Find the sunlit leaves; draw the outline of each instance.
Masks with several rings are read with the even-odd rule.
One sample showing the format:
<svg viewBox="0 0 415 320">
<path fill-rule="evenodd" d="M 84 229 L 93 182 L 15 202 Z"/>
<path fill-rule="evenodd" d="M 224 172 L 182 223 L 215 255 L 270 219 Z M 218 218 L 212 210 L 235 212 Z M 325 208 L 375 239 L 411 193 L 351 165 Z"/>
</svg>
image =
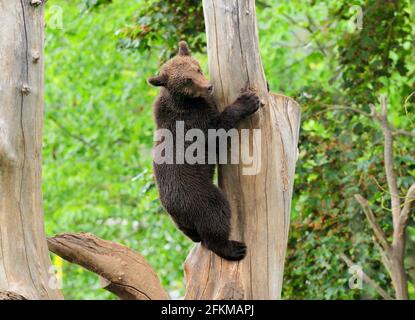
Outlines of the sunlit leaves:
<svg viewBox="0 0 415 320">
<path fill-rule="evenodd" d="M 140 52 L 150 51 L 158 56 L 162 61 L 174 55 L 177 51 L 177 43 L 181 40 L 186 40 L 189 44 L 193 52 L 204 52 L 206 45 L 204 31 L 204 19 L 203 14 L 202 1 L 196 0 L 172 0 L 166 1 L 154 0 L 152 1 L 147 1 L 140 11 L 138 11 L 128 25 L 118 30 L 119 42 L 119 47 L 137 50 Z"/>
</svg>

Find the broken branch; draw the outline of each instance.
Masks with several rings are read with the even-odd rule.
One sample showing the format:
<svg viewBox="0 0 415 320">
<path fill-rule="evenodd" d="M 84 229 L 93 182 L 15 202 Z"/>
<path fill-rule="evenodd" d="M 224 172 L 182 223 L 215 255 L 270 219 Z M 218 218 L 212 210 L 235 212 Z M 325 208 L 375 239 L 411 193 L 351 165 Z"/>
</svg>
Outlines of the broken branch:
<svg viewBox="0 0 415 320">
<path fill-rule="evenodd" d="M 99 275 L 107 281 L 105 289 L 117 295 L 120 299 L 127 300 L 164 300 L 169 298 L 162 286 L 158 277 L 152 268 L 142 256 L 136 252 L 120 244 L 104 240 L 88 233 L 81 233 L 77 234 L 65 233 L 48 239 L 49 250 L 68 261 L 79 265 Z"/>
</svg>

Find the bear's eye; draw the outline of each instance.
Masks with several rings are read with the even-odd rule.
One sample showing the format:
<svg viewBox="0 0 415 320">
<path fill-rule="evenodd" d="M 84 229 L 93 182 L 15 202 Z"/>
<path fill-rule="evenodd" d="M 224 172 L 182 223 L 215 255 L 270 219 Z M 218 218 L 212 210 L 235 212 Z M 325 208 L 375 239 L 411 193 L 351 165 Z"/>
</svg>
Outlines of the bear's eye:
<svg viewBox="0 0 415 320">
<path fill-rule="evenodd" d="M 187 84 L 191 84 L 193 82 L 192 78 L 187 78 L 185 79 L 186 83 Z"/>
</svg>

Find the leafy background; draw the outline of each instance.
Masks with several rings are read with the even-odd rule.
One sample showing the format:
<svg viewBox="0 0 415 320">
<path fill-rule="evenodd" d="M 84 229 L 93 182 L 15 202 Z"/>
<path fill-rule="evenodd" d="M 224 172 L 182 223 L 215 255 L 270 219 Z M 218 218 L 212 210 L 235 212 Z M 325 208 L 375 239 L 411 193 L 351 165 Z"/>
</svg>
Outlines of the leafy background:
<svg viewBox="0 0 415 320">
<path fill-rule="evenodd" d="M 369 199 L 385 230 L 391 230 L 388 208 L 389 200 L 383 168 L 381 131 L 373 121 L 347 108 L 353 107 L 367 112 L 369 103 L 377 104 L 380 95 L 387 94 L 390 102 L 390 119 L 395 126 L 407 130 L 414 130 L 415 114 L 414 0 L 384 1 L 375 0 L 345 1 L 281 0 L 277 1 L 256 1 L 261 52 L 266 74 L 271 90 L 295 97 L 300 102 L 303 114 L 300 142 L 300 157 L 297 166 L 290 235 L 283 292 L 284 299 L 355 299 L 380 298 L 370 287 L 364 286 L 362 290 L 351 290 L 347 284 L 351 275 L 338 253 L 345 253 L 386 290 L 393 295 L 389 277 L 381 263 L 362 212 L 352 196 L 360 192 Z M 153 136 L 152 103 L 158 91 L 147 85 L 146 79 L 155 73 L 161 63 L 174 54 L 178 40 L 186 38 L 206 71 L 205 37 L 201 1 L 80 0 L 66 1 L 48 0 L 46 8 L 46 111 L 45 116 L 43 186 L 47 235 L 65 232 L 91 232 L 103 238 L 121 243 L 142 253 L 156 270 L 172 297 L 183 297 L 184 289 L 182 265 L 192 245 L 176 228 L 160 206 L 152 176 L 151 151 Z M 59 271 L 66 299 L 116 299 L 101 287 L 99 279 L 88 271 L 52 256 L 53 263 Z M 397 137 L 395 145 L 400 190 L 403 194 L 415 178 L 415 149 L 412 137 Z M 408 234 L 407 263 L 411 297 L 415 299 L 415 229 L 412 219 Z M 363 29 L 356 28 L 356 11 L 360 7 L 363 13 Z M 62 15 L 62 28 L 54 22 Z"/>
</svg>

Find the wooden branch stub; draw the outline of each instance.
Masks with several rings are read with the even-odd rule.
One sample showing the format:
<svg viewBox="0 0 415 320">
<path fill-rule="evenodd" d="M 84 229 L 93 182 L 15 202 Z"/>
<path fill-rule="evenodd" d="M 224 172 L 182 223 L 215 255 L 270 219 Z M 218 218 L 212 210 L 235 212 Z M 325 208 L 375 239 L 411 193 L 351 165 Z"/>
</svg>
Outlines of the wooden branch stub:
<svg viewBox="0 0 415 320">
<path fill-rule="evenodd" d="M 97 274 L 108 281 L 105 289 L 113 293 L 123 300 L 165 300 L 169 298 L 155 272 L 145 259 L 139 254 L 131 249 L 119 244 L 101 239 L 89 233 L 81 233 L 77 234 L 65 233 L 48 239 L 48 246 L 51 251 L 69 262 L 77 264 Z"/>
<path fill-rule="evenodd" d="M 39 62 L 41 56 L 39 51 L 37 50 L 32 50 L 31 54 L 32 56 L 32 62 L 35 64 Z"/>
<path fill-rule="evenodd" d="M 30 3 L 32 6 L 36 7 L 40 6 L 43 2 L 43 0 L 31 0 Z"/>
</svg>

